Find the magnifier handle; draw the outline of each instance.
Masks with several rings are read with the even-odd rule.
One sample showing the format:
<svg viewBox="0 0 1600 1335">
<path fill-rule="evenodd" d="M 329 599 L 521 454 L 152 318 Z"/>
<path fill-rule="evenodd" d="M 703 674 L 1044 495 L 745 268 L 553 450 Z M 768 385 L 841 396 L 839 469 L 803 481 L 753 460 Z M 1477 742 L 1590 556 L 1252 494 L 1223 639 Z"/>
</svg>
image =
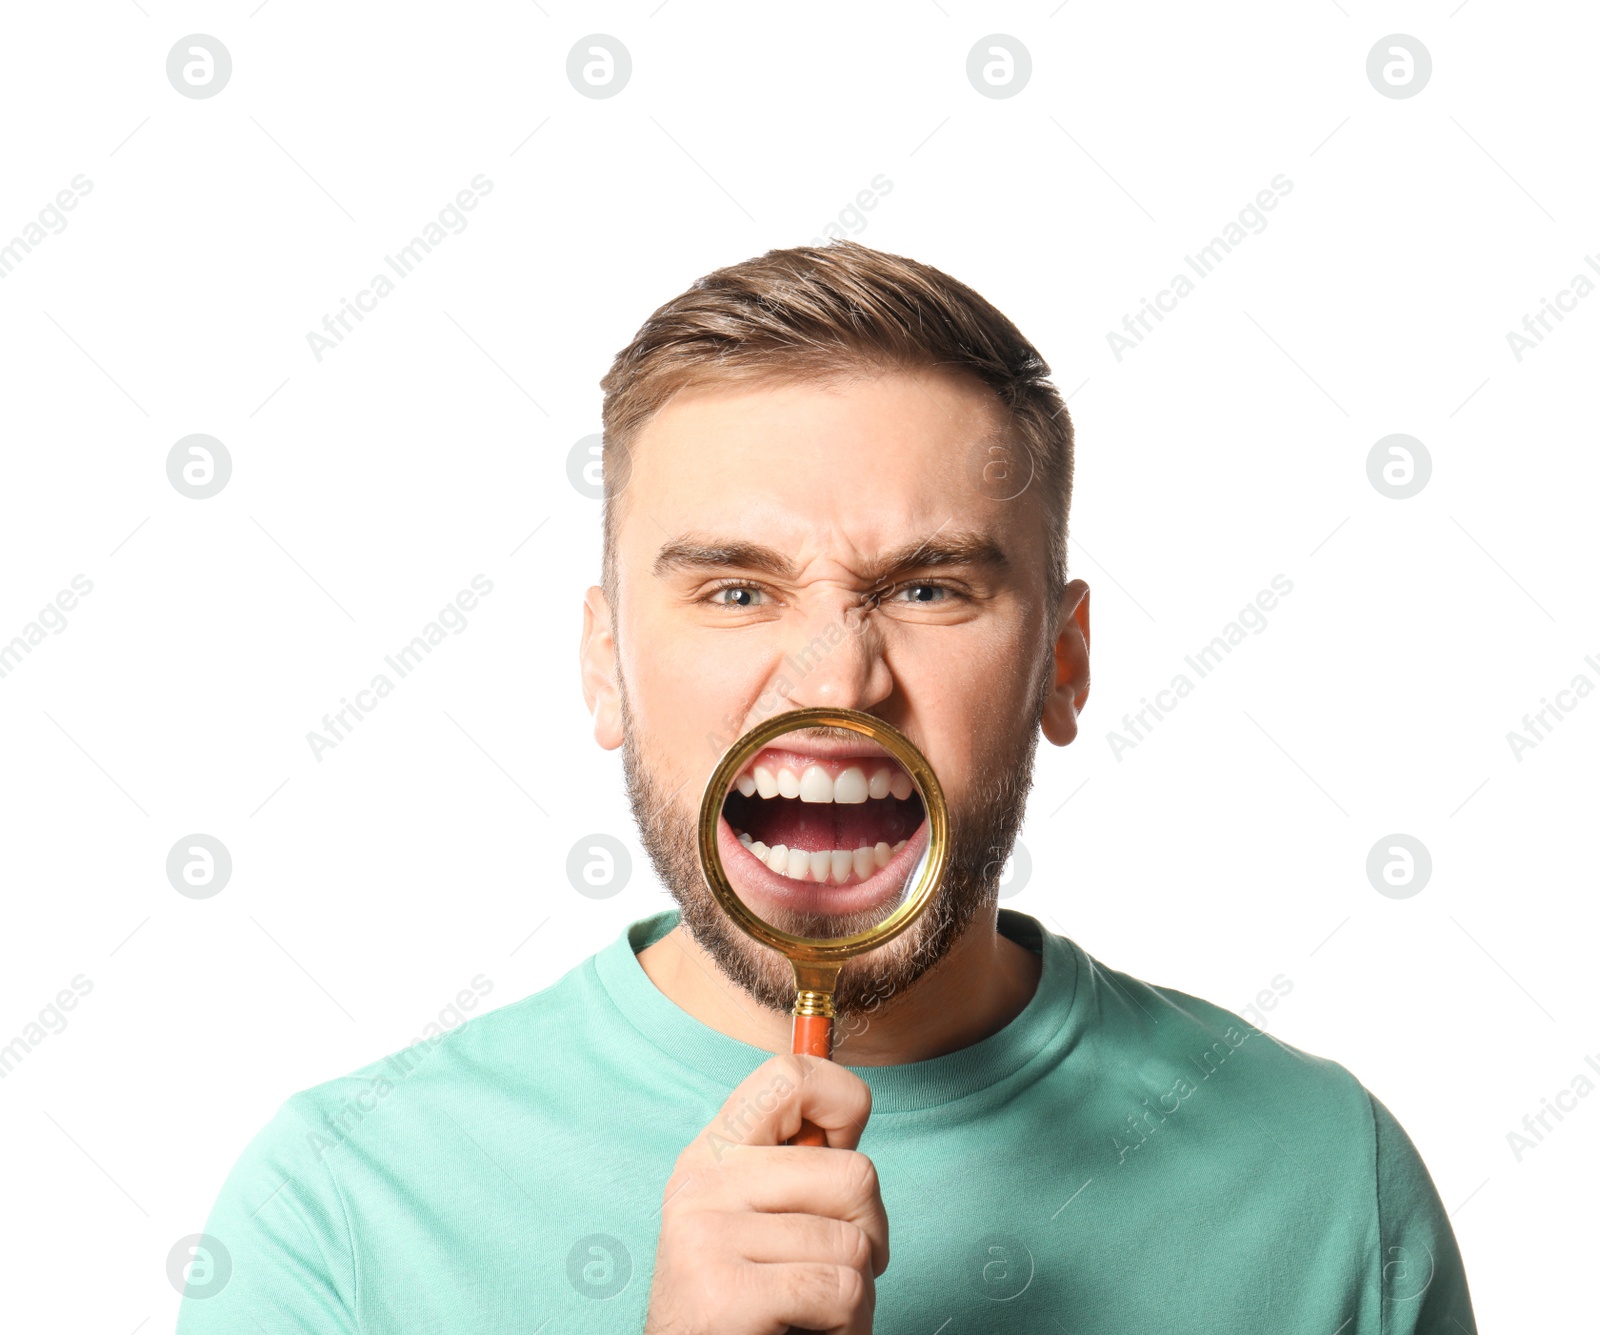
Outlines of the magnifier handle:
<svg viewBox="0 0 1600 1335">
<path fill-rule="evenodd" d="M 792 1052 L 799 1055 L 808 1055 L 826 1059 L 831 1058 L 833 1031 L 833 1017 L 818 1015 L 796 1015 L 794 1019 Z M 795 1145 L 823 1147 L 827 1145 L 826 1134 L 822 1128 L 807 1120 L 802 1120 L 800 1130 L 788 1143 Z"/>
</svg>

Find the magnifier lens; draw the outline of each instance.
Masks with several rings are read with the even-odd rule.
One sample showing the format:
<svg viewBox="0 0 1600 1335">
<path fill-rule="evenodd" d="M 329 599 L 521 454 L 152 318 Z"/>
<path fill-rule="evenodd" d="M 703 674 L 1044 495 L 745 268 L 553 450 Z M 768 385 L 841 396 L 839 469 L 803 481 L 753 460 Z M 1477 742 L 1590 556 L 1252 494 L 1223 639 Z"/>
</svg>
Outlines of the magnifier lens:
<svg viewBox="0 0 1600 1335">
<path fill-rule="evenodd" d="M 754 916 L 774 929 L 814 941 L 835 941 L 877 927 L 908 898 L 929 848 L 928 806 L 918 781 L 885 747 L 860 732 L 836 726 L 801 726 L 768 740 L 731 775 L 722 796 L 716 843 L 724 874 L 735 895 Z"/>
</svg>

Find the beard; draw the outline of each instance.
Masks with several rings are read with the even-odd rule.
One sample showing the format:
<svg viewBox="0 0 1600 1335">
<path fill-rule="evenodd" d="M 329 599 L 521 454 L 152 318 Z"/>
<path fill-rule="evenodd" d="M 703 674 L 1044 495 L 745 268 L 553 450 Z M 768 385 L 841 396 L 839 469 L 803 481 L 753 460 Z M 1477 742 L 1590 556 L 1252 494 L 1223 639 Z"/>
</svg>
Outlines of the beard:
<svg viewBox="0 0 1600 1335">
<path fill-rule="evenodd" d="M 844 962 L 835 985 L 834 1004 L 841 1037 L 862 1017 L 909 990 L 943 960 L 980 914 L 998 903 L 998 883 L 1024 817 L 1050 675 L 1046 670 L 1030 716 L 1016 737 L 993 737 L 968 795 L 959 806 L 947 797 L 950 820 L 950 853 L 942 880 L 924 912 L 894 940 Z M 727 979 L 765 1008 L 788 1015 L 797 989 L 788 958 L 747 936 L 721 909 L 706 883 L 699 863 L 697 832 L 698 800 L 680 801 L 682 787 L 668 792 L 641 743 L 641 732 L 631 714 L 625 687 L 621 687 L 622 757 L 629 800 L 642 843 L 658 875 L 679 907 L 682 925 Z M 813 729 L 811 735 L 859 736 L 845 729 Z M 816 935 L 843 935 L 837 923 Z"/>
</svg>

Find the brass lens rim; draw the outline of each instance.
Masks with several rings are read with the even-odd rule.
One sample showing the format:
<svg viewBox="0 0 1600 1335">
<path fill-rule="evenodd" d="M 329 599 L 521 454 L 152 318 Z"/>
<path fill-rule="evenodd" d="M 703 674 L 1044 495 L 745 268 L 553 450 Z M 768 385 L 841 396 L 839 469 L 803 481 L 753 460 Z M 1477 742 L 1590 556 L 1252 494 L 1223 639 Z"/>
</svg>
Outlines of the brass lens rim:
<svg viewBox="0 0 1600 1335">
<path fill-rule="evenodd" d="M 837 963 L 893 940 L 919 916 L 940 884 L 949 854 L 949 817 L 943 791 L 929 762 L 909 739 L 889 723 L 866 713 L 844 708 L 808 707 L 777 714 L 750 729 L 726 750 L 708 780 L 701 802 L 698 822 L 699 852 L 703 874 L 714 897 L 729 916 L 749 935 L 797 962 Z M 787 933 L 764 922 L 747 907 L 732 888 L 722 863 L 718 842 L 718 828 L 727 794 L 734 778 L 757 753 L 779 737 L 805 727 L 837 726 L 863 735 L 878 743 L 904 768 L 922 797 L 929 836 L 911 891 L 888 917 L 868 930 L 837 939 L 808 938 Z"/>
</svg>

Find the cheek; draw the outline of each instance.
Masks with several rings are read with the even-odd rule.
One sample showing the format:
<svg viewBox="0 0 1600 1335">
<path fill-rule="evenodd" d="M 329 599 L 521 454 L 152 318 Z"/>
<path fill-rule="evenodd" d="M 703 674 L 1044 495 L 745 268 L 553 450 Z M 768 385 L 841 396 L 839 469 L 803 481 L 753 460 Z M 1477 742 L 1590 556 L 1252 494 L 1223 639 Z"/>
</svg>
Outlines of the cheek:
<svg viewBox="0 0 1600 1335">
<path fill-rule="evenodd" d="M 1033 642 L 1025 627 L 975 626 L 967 633 L 909 637 L 895 666 L 918 732 L 926 739 L 931 762 L 952 801 L 960 802 L 982 781 L 1012 761 L 1031 716 L 1038 683 Z"/>
<path fill-rule="evenodd" d="M 631 664 L 635 680 L 676 696 L 680 705 L 705 710 L 726 708 L 721 702 L 725 695 L 758 676 L 765 662 L 757 636 L 730 630 L 688 623 L 663 610 L 640 618 L 634 642 L 635 651 Z"/>
<path fill-rule="evenodd" d="M 1009 618 L 991 617 L 965 625 L 940 628 L 913 627 L 889 649 L 898 681 L 919 714 L 925 709 L 964 718 L 984 715 L 999 724 L 1018 710 L 1029 695 L 1036 672 L 1033 629 Z"/>
<path fill-rule="evenodd" d="M 741 644 L 738 636 L 687 633 L 678 624 L 652 623 L 646 617 L 623 642 L 623 669 L 632 714 L 641 730 L 660 743 L 666 754 L 703 759 L 708 770 L 722 749 L 740 734 L 752 700 L 767 685 L 764 662 L 756 653 L 753 640 Z"/>
</svg>

